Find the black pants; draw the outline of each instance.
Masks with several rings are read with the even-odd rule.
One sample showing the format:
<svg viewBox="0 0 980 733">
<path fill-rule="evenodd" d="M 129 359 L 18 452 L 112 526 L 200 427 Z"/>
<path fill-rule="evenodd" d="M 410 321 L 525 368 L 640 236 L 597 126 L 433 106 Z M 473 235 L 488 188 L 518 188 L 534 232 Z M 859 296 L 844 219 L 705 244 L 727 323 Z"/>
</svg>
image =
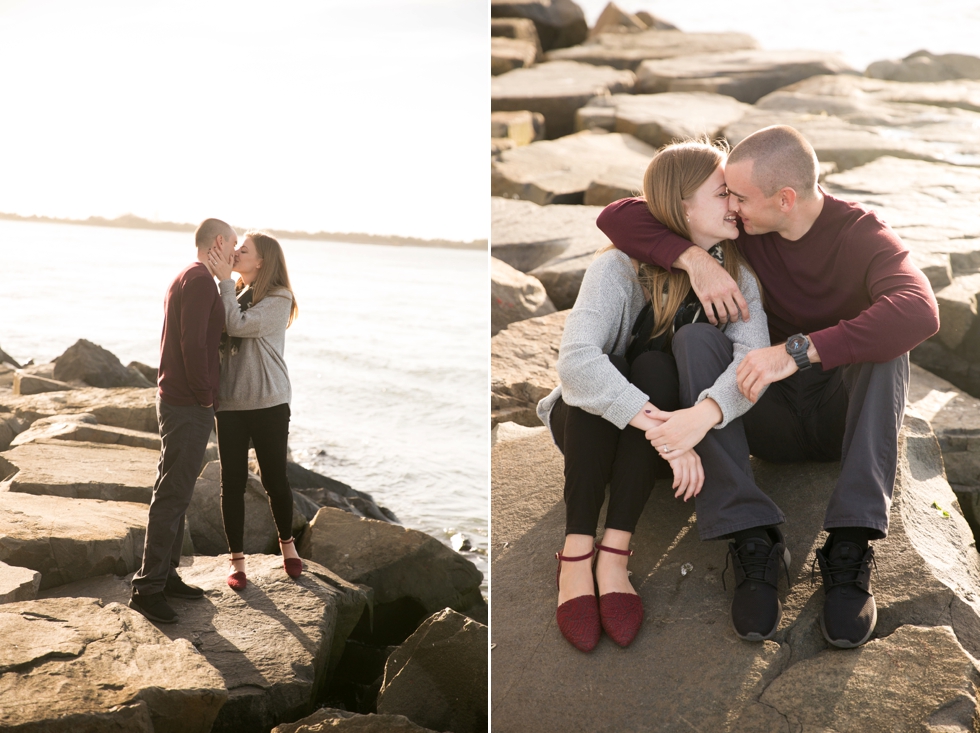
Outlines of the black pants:
<svg viewBox="0 0 980 733">
<path fill-rule="evenodd" d="M 221 507 L 226 536 L 231 552 L 243 553 L 244 541 L 245 495 L 248 472 L 248 454 L 250 442 L 255 449 L 263 486 L 266 490 L 280 539 L 287 540 L 292 536 L 293 497 L 286 474 L 288 430 L 290 415 L 289 405 L 284 403 L 270 408 L 239 411 L 218 411 L 217 416 L 217 435 L 220 461 Z"/>
<path fill-rule="evenodd" d="M 606 486 L 610 485 L 610 495 L 605 528 L 633 532 L 656 479 L 672 477 L 672 469 L 646 439 L 643 431 L 628 425 L 623 431 L 603 418 L 566 404 L 560 397 L 551 410 L 550 421 L 553 436 L 565 459 L 565 474 L 566 534 L 595 535 Z M 660 409 L 672 411 L 680 407 L 677 369 L 673 357 L 660 352 L 647 352 L 636 358 L 631 368 L 623 357 L 609 356 L 610 362 L 635 385 L 649 396 L 651 402 Z"/>
</svg>

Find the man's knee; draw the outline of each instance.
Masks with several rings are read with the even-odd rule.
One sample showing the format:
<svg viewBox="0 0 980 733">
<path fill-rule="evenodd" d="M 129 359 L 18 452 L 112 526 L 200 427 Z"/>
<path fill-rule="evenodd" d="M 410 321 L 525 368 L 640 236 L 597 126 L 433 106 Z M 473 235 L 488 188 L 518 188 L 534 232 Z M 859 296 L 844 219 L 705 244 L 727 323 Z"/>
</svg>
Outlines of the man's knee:
<svg viewBox="0 0 980 733">
<path fill-rule="evenodd" d="M 733 357 L 733 345 L 731 340 L 719 329 L 709 324 L 697 323 L 684 326 L 675 333 L 672 342 L 672 350 L 679 370 L 682 374 L 695 365 L 719 373 L 728 367 Z"/>
</svg>

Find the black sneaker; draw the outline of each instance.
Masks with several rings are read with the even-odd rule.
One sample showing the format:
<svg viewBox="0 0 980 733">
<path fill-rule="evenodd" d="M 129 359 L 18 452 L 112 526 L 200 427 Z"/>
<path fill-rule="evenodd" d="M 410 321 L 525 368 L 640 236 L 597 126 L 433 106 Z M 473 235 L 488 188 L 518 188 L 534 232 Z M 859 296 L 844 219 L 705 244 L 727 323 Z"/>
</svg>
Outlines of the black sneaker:
<svg viewBox="0 0 980 733">
<path fill-rule="evenodd" d="M 179 618 L 177 614 L 166 601 L 163 592 L 159 592 L 143 595 L 139 594 L 134 590 L 128 605 L 132 609 L 143 615 L 148 619 L 155 622 L 167 624 L 178 622 Z"/>
<path fill-rule="evenodd" d="M 874 630 L 877 619 L 876 603 L 870 589 L 871 566 L 874 562 L 874 551 L 870 547 L 864 552 L 858 544 L 840 540 L 832 545 L 829 536 L 823 548 L 816 550 L 816 560 L 819 564 L 824 586 L 825 598 L 823 611 L 820 617 L 820 626 L 825 639 L 832 645 L 842 648 L 854 648 L 867 642 Z"/>
<path fill-rule="evenodd" d="M 788 567 L 791 558 L 779 528 L 767 528 L 769 539 L 751 538 L 740 543 L 730 542 L 725 570 L 728 566 L 728 557 L 732 560 L 735 579 L 735 589 L 731 609 L 732 624 L 737 636 L 746 641 L 761 641 L 769 639 L 776 633 L 781 617 L 781 604 L 778 598 L 777 588 L 780 560 L 786 570 L 787 582 L 789 582 Z"/>
<path fill-rule="evenodd" d="M 170 597 L 186 599 L 198 599 L 204 597 L 204 590 L 198 587 L 188 585 L 175 573 L 168 576 L 164 589 L 164 593 Z"/>
</svg>

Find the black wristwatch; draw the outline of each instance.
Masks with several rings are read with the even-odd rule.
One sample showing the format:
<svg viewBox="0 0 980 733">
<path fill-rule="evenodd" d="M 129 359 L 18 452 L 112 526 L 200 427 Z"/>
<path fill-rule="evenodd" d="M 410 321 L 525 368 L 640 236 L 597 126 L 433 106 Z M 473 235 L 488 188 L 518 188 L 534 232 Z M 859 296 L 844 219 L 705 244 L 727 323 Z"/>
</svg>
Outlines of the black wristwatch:
<svg viewBox="0 0 980 733">
<path fill-rule="evenodd" d="M 786 343 L 786 351 L 794 360 L 799 370 L 805 370 L 811 368 L 812 365 L 807 356 L 807 352 L 810 344 L 806 336 L 801 333 L 791 336 Z"/>
</svg>

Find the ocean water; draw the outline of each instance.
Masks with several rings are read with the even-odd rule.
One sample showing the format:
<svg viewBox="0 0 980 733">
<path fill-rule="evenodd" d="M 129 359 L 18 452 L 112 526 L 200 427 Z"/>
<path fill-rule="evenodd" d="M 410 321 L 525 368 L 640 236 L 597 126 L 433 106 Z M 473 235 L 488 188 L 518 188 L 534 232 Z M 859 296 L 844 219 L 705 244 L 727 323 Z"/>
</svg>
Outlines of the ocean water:
<svg viewBox="0 0 980 733">
<path fill-rule="evenodd" d="M 295 461 L 373 495 L 377 502 L 391 508 L 405 525 L 422 530 L 448 544 L 453 533 L 463 533 L 474 549 L 466 553 L 486 575 L 488 456 L 488 290 L 486 253 L 478 251 L 281 240 L 301 313 L 287 333 L 286 354 L 293 390 L 290 445 Z M 164 294 L 172 278 L 196 256 L 191 233 L 0 221 L 0 346 L 18 361 L 48 362 L 82 337 L 113 351 L 124 364 L 134 360 L 157 366 Z"/>
<path fill-rule="evenodd" d="M 778 4 L 765 0 L 743 0 L 737 3 L 719 0 L 680 3 L 675 0 L 618 0 L 617 6 L 629 11 L 645 10 L 689 32 L 742 32 L 753 36 L 764 49 L 812 49 L 839 53 L 861 73 L 875 60 L 902 58 L 915 51 L 925 49 L 935 53 L 962 53 L 980 56 L 980 3 L 975 0 L 934 0 L 926 4 L 904 0 L 787 0 Z M 607 0 L 577 0 L 591 26 L 607 4 Z"/>
</svg>

